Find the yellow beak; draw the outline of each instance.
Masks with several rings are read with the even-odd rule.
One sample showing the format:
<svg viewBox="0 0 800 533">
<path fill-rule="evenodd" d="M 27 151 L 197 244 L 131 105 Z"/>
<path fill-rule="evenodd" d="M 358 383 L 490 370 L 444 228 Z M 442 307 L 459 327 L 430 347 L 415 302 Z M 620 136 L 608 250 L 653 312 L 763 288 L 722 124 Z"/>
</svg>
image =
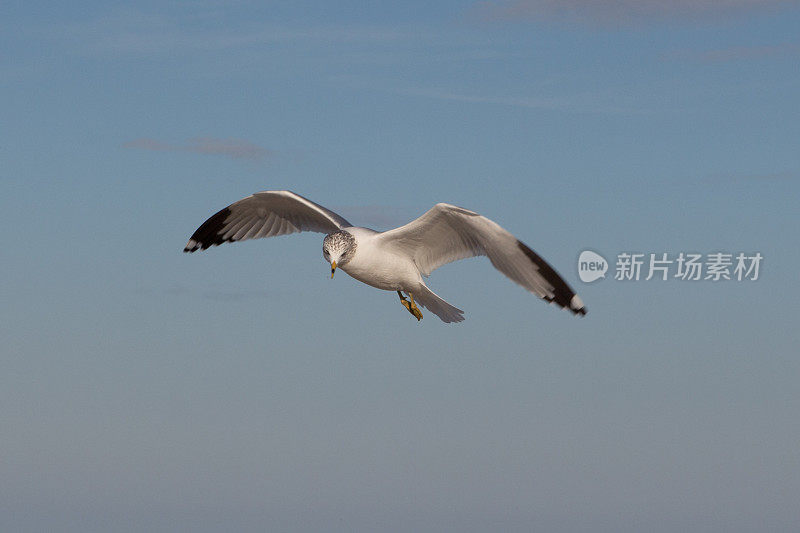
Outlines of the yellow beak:
<svg viewBox="0 0 800 533">
<path fill-rule="evenodd" d="M 336 261 L 333 261 L 331 264 L 331 280 L 334 276 L 334 274 L 337 267 Z"/>
</svg>

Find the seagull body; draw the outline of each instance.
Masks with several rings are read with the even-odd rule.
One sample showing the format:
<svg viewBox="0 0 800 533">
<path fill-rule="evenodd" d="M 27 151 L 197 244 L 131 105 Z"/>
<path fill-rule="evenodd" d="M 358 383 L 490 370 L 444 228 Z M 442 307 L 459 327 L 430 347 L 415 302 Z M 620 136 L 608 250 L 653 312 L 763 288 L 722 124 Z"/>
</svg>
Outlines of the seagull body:
<svg viewBox="0 0 800 533">
<path fill-rule="evenodd" d="M 397 253 L 380 238 L 381 233 L 367 228 L 355 227 L 350 227 L 342 230 L 353 236 L 357 247 L 352 259 L 338 266 L 355 279 L 378 289 L 394 291 L 408 291 L 422 280 L 421 276 L 412 259 L 407 255 Z"/>
<path fill-rule="evenodd" d="M 577 315 L 586 315 L 586 309 L 582 301 L 550 265 L 510 233 L 491 220 L 471 211 L 442 202 L 409 224 L 383 232 L 361 227 L 355 227 L 339 215 L 291 191 L 263 191 L 244 198 L 219 211 L 200 226 L 191 237 L 183 251 L 189 253 L 224 243 L 308 231 L 324 233 L 323 256 L 331 265 L 331 278 L 338 267 L 355 279 L 375 288 L 397 292 L 404 307 L 419 320 L 423 317 L 416 303 L 430 310 L 446 323 L 464 321 L 463 312 L 445 301 L 428 288 L 423 279 L 440 266 L 464 258 L 484 255 L 488 257 L 495 268 L 530 292 Z M 410 301 L 406 300 L 402 293 L 409 295 Z"/>
</svg>

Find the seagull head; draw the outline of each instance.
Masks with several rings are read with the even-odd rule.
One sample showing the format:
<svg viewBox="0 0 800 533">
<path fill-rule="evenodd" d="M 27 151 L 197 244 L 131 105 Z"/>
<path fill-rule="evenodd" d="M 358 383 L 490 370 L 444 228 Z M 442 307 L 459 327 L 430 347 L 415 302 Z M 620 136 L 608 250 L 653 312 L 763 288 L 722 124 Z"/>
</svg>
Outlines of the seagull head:
<svg viewBox="0 0 800 533">
<path fill-rule="evenodd" d="M 354 236 L 346 231 L 342 230 L 326 235 L 323 242 L 323 256 L 331 265 L 331 278 L 333 278 L 336 268 L 345 264 L 350 261 L 355 251 L 356 245 Z"/>
</svg>

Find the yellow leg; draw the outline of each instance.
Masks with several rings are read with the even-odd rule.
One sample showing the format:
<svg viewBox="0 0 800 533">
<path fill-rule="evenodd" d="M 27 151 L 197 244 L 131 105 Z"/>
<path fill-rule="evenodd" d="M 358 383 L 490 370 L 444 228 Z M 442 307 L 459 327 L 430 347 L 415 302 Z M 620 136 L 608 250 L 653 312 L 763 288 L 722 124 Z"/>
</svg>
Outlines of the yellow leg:
<svg viewBox="0 0 800 533">
<path fill-rule="evenodd" d="M 409 292 L 409 296 L 411 301 L 406 300 L 400 291 L 396 291 L 401 300 L 401 304 L 419 321 L 424 317 L 416 305 L 414 301 L 413 294 Z"/>
<path fill-rule="evenodd" d="M 416 317 L 418 321 L 422 319 L 423 317 L 422 313 L 416 305 L 414 300 L 413 293 L 408 292 L 411 302 L 409 311 Z"/>
</svg>

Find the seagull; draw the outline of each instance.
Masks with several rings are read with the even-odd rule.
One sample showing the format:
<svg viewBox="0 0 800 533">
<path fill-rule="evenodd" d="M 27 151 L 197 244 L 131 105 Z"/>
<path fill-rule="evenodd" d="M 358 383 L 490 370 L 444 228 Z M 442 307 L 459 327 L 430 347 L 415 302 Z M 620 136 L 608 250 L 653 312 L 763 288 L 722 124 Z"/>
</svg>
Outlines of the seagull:
<svg viewBox="0 0 800 533">
<path fill-rule="evenodd" d="M 445 301 L 428 288 L 424 281 L 435 269 L 457 260 L 478 256 L 487 256 L 495 268 L 525 289 L 548 302 L 569 310 L 576 315 L 586 315 L 586 308 L 581 300 L 557 272 L 535 252 L 495 222 L 470 210 L 440 202 L 418 218 L 403 226 L 383 232 L 353 225 L 336 213 L 289 190 L 257 192 L 232 204 L 213 215 L 194 232 L 183 250 L 190 253 L 224 243 L 284 235 L 306 231 L 324 233 L 323 256 L 330 265 L 332 279 L 338 267 L 355 279 L 378 289 L 397 292 L 402 305 L 419 321 L 423 316 L 418 305 L 426 308 L 446 323 L 464 321 L 463 311 Z"/>
</svg>

